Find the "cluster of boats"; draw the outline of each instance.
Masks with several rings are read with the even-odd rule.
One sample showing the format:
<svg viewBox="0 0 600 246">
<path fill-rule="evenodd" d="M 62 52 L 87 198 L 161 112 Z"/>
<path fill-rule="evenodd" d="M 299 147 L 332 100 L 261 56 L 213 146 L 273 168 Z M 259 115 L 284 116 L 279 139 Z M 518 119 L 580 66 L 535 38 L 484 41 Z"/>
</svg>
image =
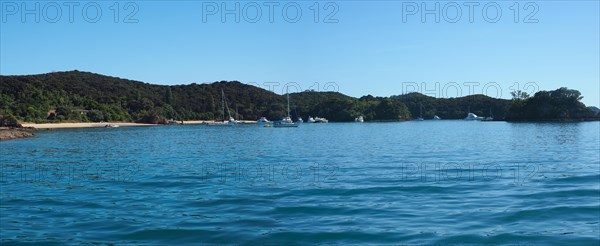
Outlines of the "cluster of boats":
<svg viewBox="0 0 600 246">
<path fill-rule="evenodd" d="M 269 121 L 266 117 L 262 117 L 256 121 L 256 124 L 266 127 L 298 127 L 300 123 L 304 123 L 305 122 L 300 116 L 294 122 L 290 115 L 290 105 L 289 92 L 287 95 L 287 116 L 278 121 Z M 244 122 L 237 120 L 233 117 L 231 115 L 223 90 L 221 90 L 222 97 L 221 101 L 223 120 L 204 123 L 210 126 L 232 126 L 244 123 L 255 123 L 253 122 Z M 490 117 L 480 117 L 473 113 L 469 113 L 463 120 L 472 121 L 491 121 L 495 119 L 491 115 L 491 108 L 490 111 Z M 329 121 L 325 118 L 308 116 L 306 123 L 328 123 Z M 424 121 L 423 114 L 422 105 L 420 105 L 420 116 L 415 120 L 420 121 Z M 365 121 L 363 116 L 359 116 L 353 121 L 361 123 Z M 172 119 L 167 122 L 170 124 L 178 124 L 178 122 Z M 434 115 L 432 120 L 441 120 L 440 116 Z M 228 120 L 225 119 L 225 112 L 227 108 Z M 104 127 L 119 127 L 117 126 L 107 125 Z"/>
<path fill-rule="evenodd" d="M 481 117 L 476 115 L 476 114 L 469 112 L 465 118 L 464 119 L 464 120 L 471 121 L 493 121 L 494 119 L 492 116 L 492 111 L 490 107 L 490 116 L 488 117 Z M 424 121 L 423 116 L 422 103 L 420 106 L 420 116 L 415 120 L 420 121 Z M 441 120 L 441 118 L 439 116 L 435 115 L 434 116 L 432 119 L 433 120 Z M 469 110 L 470 112 L 470 107 Z"/>
<path fill-rule="evenodd" d="M 256 122 L 257 124 L 266 125 L 270 125 L 274 124 L 276 126 L 280 123 L 288 124 L 292 123 L 296 124 L 303 123 L 327 123 L 329 122 L 326 118 L 314 117 L 309 116 L 307 120 L 305 121 L 300 117 L 299 116 L 295 122 L 291 119 L 292 118 L 288 116 L 281 119 L 283 120 L 277 121 L 269 121 L 266 117 L 262 117 Z"/>
<path fill-rule="evenodd" d="M 464 120 L 469 121 L 492 121 L 495 119 L 492 117 L 480 117 L 473 113 L 468 113 L 468 114 L 464 119 Z M 433 116 L 432 120 L 439 120 L 443 119 L 436 115 Z M 419 117 L 415 120 L 420 121 L 421 121 L 425 120 L 421 117 Z"/>
<path fill-rule="evenodd" d="M 257 124 L 266 127 L 298 127 L 300 123 L 304 123 L 304 120 L 299 116 L 294 123 L 290 115 L 290 107 L 289 94 L 287 94 L 287 116 L 281 120 L 277 121 L 269 121 L 266 117 L 262 117 L 256 121 Z M 222 89 L 222 99 L 221 103 L 222 107 L 222 114 L 224 117 L 226 108 L 230 120 L 224 120 L 205 123 L 210 126 L 230 126 L 237 125 L 243 122 L 239 121 L 232 117 L 227 103 L 225 99 L 224 93 Z M 309 116 L 306 122 L 309 123 L 328 123 L 328 120 L 326 118 L 314 117 Z"/>
</svg>

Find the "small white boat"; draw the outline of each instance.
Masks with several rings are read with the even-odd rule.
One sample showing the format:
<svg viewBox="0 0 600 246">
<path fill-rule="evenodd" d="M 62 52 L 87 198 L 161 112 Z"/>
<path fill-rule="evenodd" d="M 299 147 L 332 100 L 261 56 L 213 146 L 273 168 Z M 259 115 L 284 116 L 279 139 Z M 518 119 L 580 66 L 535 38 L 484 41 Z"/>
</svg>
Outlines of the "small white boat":
<svg viewBox="0 0 600 246">
<path fill-rule="evenodd" d="M 177 124 L 181 124 L 179 122 L 173 119 L 169 119 L 167 122 L 167 124 L 173 125 Z"/>
<path fill-rule="evenodd" d="M 360 123 L 364 122 L 364 120 L 363 116 L 358 116 L 360 117 L 355 118 L 355 122 L 359 122 Z"/>
<path fill-rule="evenodd" d="M 261 126 L 268 127 L 270 127 L 272 124 L 271 120 L 270 122 L 266 117 L 261 117 L 256 123 Z"/>
<path fill-rule="evenodd" d="M 291 118 L 289 117 L 284 117 L 282 120 L 278 121 L 275 122 L 274 127 L 298 127 L 298 124 L 293 122 Z"/>
<path fill-rule="evenodd" d="M 473 113 L 468 113 L 468 114 L 466 118 L 464 118 L 464 120 L 471 121 L 479 121 L 484 119 L 484 117 L 480 117 Z"/>
<path fill-rule="evenodd" d="M 441 118 L 439 116 L 435 115 L 434 114 L 433 120 L 441 120 Z"/>
<path fill-rule="evenodd" d="M 315 119 L 309 116 L 307 120 L 307 123 L 315 123 Z"/>
<path fill-rule="evenodd" d="M 257 119 L 257 123 L 260 124 L 265 123 L 269 123 L 270 121 L 265 117 L 261 117 L 258 121 Z"/>
<path fill-rule="evenodd" d="M 297 118 L 297 123 L 303 123 L 304 122 L 302 118 L 300 117 Z"/>
<path fill-rule="evenodd" d="M 314 120 L 315 122 L 313 123 L 328 123 L 328 120 L 325 118 L 315 117 Z"/>
<path fill-rule="evenodd" d="M 110 128 L 117 128 L 120 126 L 118 125 L 112 124 L 108 124 L 103 127 Z"/>
</svg>

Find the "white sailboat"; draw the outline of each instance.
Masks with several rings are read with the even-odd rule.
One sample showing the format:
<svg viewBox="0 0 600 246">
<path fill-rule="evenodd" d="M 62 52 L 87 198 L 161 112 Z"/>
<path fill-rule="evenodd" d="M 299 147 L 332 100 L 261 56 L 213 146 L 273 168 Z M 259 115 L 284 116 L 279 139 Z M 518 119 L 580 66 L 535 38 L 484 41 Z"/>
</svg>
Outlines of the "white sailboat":
<svg viewBox="0 0 600 246">
<path fill-rule="evenodd" d="M 486 117 L 481 121 L 492 121 L 494 120 L 492 112 L 492 110 L 490 107 L 490 112 L 488 117 Z"/>
<path fill-rule="evenodd" d="M 289 93 L 287 93 L 287 116 L 285 117 L 280 121 L 275 122 L 274 127 L 297 127 L 300 125 L 298 124 L 293 122 L 290 116 L 289 97 Z"/>
<path fill-rule="evenodd" d="M 424 119 L 423 120 L 422 108 L 422 104 L 420 104 L 420 117 L 419 117 L 415 120 L 419 121 L 423 121 Z"/>
<path fill-rule="evenodd" d="M 358 116 L 360 117 L 355 118 L 355 122 L 363 123 L 364 121 L 364 120 L 363 116 Z"/>
<path fill-rule="evenodd" d="M 222 99 L 221 103 L 222 109 L 222 114 L 223 118 L 222 121 L 216 121 L 208 123 L 207 124 L 207 125 L 212 126 L 232 126 L 236 124 L 236 122 L 234 118 L 231 115 L 230 111 L 226 102 L 223 89 L 222 90 Z M 229 121 L 226 121 L 225 118 L 225 108 L 227 108 L 228 115 L 229 117 Z"/>
<path fill-rule="evenodd" d="M 307 120 L 307 123 L 315 123 L 315 119 L 313 117 L 309 116 Z"/>
<path fill-rule="evenodd" d="M 238 112 L 238 107 L 236 103 L 235 108 L 235 116 L 237 117 L 233 118 L 235 117 L 230 117 L 230 122 L 234 122 L 236 124 L 242 123 L 241 119 L 240 121 L 240 116 Z"/>
</svg>

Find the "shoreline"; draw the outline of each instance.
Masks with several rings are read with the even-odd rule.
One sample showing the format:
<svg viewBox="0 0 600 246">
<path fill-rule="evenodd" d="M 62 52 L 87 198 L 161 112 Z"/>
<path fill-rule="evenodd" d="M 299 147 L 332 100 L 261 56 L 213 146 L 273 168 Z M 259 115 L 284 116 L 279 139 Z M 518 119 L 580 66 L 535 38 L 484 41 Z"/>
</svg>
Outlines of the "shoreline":
<svg viewBox="0 0 600 246">
<path fill-rule="evenodd" d="M 81 128 L 103 128 L 107 125 L 116 125 L 121 127 L 165 126 L 169 125 L 126 122 L 95 122 L 55 123 L 35 123 L 23 122 L 21 124 L 24 129 L 39 130 L 64 129 Z M 554 123 L 582 122 L 599 121 L 598 119 L 586 119 L 584 120 L 539 120 L 535 121 L 529 120 L 494 120 L 494 122 L 523 123 L 539 123 L 543 122 Z M 216 122 L 214 121 L 208 121 L 196 120 L 194 121 L 183 121 L 183 125 L 196 125 Z M 402 122 L 410 122 L 415 120 L 402 120 L 400 121 L 370 121 L 364 123 L 379 123 Z M 240 124 L 256 124 L 256 121 L 241 121 Z M 462 120 L 460 119 L 444 119 L 447 120 Z"/>
<path fill-rule="evenodd" d="M 57 129 L 78 128 L 101 128 L 107 125 L 117 125 L 121 127 L 140 126 L 157 126 L 154 124 L 135 123 L 117 122 L 107 122 L 95 123 L 82 122 L 80 123 L 43 123 L 39 124 L 35 123 L 20 123 L 25 128 L 33 129 L 37 130 L 50 129 Z"/>
<path fill-rule="evenodd" d="M 7 128 L 0 128 L 0 139 L 1 141 L 8 140 L 13 140 L 25 138 L 31 138 L 35 137 L 35 134 L 29 132 L 21 129 Z"/>
<path fill-rule="evenodd" d="M 131 127 L 154 126 L 166 126 L 168 125 L 156 124 L 139 123 L 125 122 L 81 122 L 69 123 L 65 122 L 61 123 L 37 123 L 23 122 L 21 124 L 23 128 L 36 130 L 55 129 L 83 128 L 102 128 L 108 125 L 116 125 L 120 127 Z M 213 121 L 205 121 L 198 120 L 194 121 L 183 121 L 183 125 L 195 125 L 208 123 L 215 122 Z M 251 124 L 256 123 L 256 121 L 242 121 L 241 124 Z"/>
</svg>

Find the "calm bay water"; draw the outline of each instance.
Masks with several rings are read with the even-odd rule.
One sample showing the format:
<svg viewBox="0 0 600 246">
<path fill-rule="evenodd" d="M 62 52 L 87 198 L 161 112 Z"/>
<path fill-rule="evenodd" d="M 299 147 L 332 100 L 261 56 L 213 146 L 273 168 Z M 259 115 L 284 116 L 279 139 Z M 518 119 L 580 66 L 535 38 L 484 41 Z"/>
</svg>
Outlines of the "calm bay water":
<svg viewBox="0 0 600 246">
<path fill-rule="evenodd" d="M 261 128 L 256 126 L 212 127 L 197 125 L 42 131 L 37 138 L 0 142 L 0 243 L 80 244 L 84 243 L 234 245 L 349 245 L 356 244 L 391 245 L 395 244 L 454 245 L 599 245 L 600 237 L 600 126 L 598 122 L 576 123 L 522 123 L 443 121 L 394 123 L 355 123 L 305 124 L 296 129 Z"/>
</svg>

